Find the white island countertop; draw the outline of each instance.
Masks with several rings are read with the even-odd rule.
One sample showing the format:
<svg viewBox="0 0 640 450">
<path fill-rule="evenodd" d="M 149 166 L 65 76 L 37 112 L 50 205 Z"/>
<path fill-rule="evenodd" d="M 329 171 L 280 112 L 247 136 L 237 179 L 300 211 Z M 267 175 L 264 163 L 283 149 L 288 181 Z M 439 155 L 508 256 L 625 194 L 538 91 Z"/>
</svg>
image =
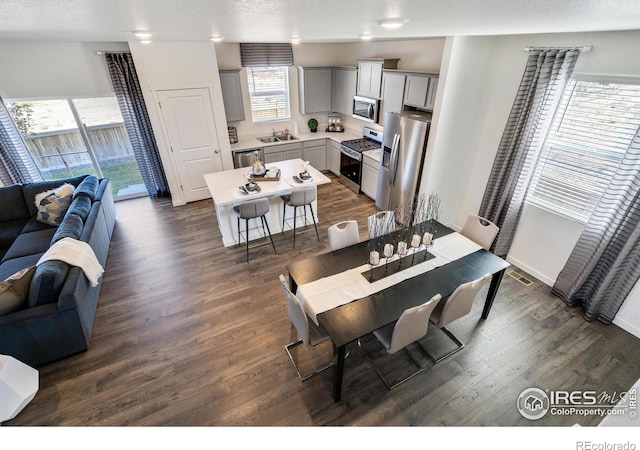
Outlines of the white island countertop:
<svg viewBox="0 0 640 450">
<path fill-rule="evenodd" d="M 301 159 L 293 159 L 265 165 L 270 170 L 278 168 L 281 172 L 279 181 L 257 181 L 262 191 L 248 194 L 243 194 L 238 187 L 248 182 L 249 167 L 242 168 L 219 172 L 205 174 L 204 179 L 211 194 L 214 203 L 217 207 L 221 206 L 238 204 L 246 200 L 264 197 L 270 197 L 289 194 L 293 189 L 330 183 L 330 179 L 310 165 L 307 169 L 312 176 L 312 180 L 302 183 L 296 183 L 292 177 L 302 172 L 305 161 Z"/>
</svg>

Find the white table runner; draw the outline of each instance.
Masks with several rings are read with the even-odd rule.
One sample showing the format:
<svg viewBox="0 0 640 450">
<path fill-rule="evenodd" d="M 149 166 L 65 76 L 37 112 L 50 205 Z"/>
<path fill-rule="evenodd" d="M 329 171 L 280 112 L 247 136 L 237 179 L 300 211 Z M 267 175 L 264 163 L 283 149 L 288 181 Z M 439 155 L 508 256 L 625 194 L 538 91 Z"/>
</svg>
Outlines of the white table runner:
<svg viewBox="0 0 640 450">
<path fill-rule="evenodd" d="M 436 257 L 429 260 L 400 271 L 375 282 L 371 283 L 360 274 L 370 269 L 366 263 L 361 266 L 305 284 L 298 286 L 296 294 L 303 305 L 309 317 L 318 325 L 317 315 L 323 312 L 361 298 L 365 297 L 440 266 L 461 258 L 478 250 L 482 247 L 458 233 L 454 232 L 439 238 L 435 240 L 430 252 Z M 398 259 L 396 254 L 390 261 Z M 418 251 L 423 250 L 425 246 L 421 246 Z M 381 258 L 381 267 L 385 260 Z"/>
</svg>

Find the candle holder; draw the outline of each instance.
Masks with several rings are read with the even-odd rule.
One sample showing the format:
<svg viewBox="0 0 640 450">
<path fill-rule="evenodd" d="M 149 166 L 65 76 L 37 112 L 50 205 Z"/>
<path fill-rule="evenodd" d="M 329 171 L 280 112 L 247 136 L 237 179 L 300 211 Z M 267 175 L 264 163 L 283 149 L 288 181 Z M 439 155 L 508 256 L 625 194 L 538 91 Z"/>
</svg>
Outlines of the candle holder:
<svg viewBox="0 0 640 450">
<path fill-rule="evenodd" d="M 414 234 L 411 241 L 411 248 L 413 249 L 412 262 L 412 266 L 413 264 L 415 259 L 415 255 L 417 251 L 421 244 L 421 238 L 418 234 Z"/>
<path fill-rule="evenodd" d="M 394 252 L 394 249 L 393 244 L 388 243 L 384 245 L 383 254 L 385 258 L 385 273 L 389 272 L 388 271 L 388 265 L 389 259 L 393 256 Z"/>
<path fill-rule="evenodd" d="M 399 269 L 402 265 L 402 259 L 406 254 L 408 250 L 407 243 L 404 241 L 399 241 L 397 245 L 397 253 L 399 257 Z"/>
<path fill-rule="evenodd" d="M 370 281 L 373 281 L 373 269 L 379 265 L 380 259 L 379 252 L 374 250 L 370 252 L 369 260 L 368 262 L 370 269 L 370 278 L 369 276 Z"/>
</svg>

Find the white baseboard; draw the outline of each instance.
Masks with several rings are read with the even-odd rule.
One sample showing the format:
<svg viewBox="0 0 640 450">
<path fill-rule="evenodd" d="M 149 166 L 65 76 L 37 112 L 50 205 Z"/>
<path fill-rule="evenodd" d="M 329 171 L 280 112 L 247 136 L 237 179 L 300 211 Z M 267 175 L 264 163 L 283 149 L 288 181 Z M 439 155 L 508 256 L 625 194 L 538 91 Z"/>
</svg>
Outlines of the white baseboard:
<svg viewBox="0 0 640 450">
<path fill-rule="evenodd" d="M 619 317 L 614 317 L 613 323 L 628 332 L 634 335 L 635 336 L 640 338 L 640 329 L 639 327 L 623 319 L 617 318 Z"/>
<path fill-rule="evenodd" d="M 507 256 L 507 261 L 520 269 L 533 276 L 545 284 L 551 287 L 555 284 L 555 280 L 550 278 L 524 263 L 514 258 Z"/>
</svg>

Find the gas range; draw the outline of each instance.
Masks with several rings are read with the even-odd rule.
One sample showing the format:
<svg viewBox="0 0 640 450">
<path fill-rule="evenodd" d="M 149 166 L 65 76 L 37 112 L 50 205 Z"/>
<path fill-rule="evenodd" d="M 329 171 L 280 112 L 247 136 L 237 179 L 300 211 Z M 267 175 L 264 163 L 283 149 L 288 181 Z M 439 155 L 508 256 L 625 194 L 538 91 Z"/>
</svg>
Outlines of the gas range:
<svg viewBox="0 0 640 450">
<path fill-rule="evenodd" d="M 341 149 L 342 153 L 358 161 L 360 161 L 362 157 L 362 152 L 365 151 L 379 149 L 381 146 L 383 133 L 364 126 L 363 138 L 349 140 L 341 142 Z"/>
<path fill-rule="evenodd" d="M 340 176 L 339 181 L 354 192 L 359 194 L 362 174 L 362 152 L 369 150 L 381 149 L 382 143 L 383 133 L 364 126 L 362 138 L 349 140 L 341 142 Z"/>
</svg>

